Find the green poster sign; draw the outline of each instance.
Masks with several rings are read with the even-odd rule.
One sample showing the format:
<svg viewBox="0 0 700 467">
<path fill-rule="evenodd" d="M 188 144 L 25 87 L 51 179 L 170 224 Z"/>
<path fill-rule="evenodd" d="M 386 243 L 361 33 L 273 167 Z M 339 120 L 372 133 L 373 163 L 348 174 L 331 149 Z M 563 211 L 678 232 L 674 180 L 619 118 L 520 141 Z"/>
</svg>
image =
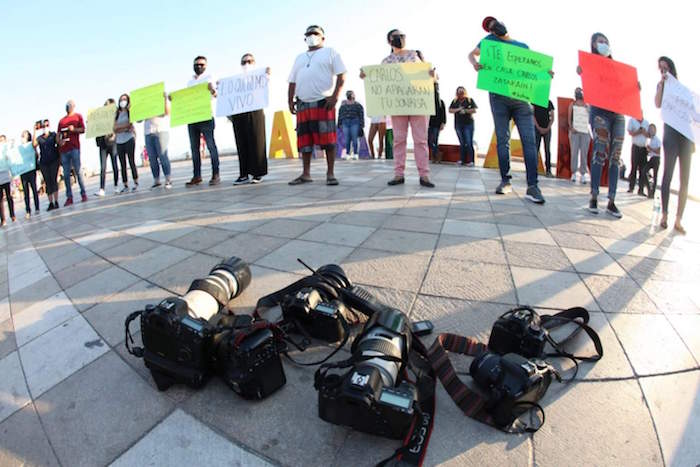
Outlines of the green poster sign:
<svg viewBox="0 0 700 467">
<path fill-rule="evenodd" d="M 131 105 L 130 110 L 130 122 L 132 123 L 154 117 L 162 116 L 165 112 L 165 91 L 164 82 L 155 84 L 134 90 L 130 94 Z"/>
<path fill-rule="evenodd" d="M 552 68 L 553 58 L 524 48 L 497 41 L 483 40 L 480 46 L 480 63 L 483 67 L 478 74 L 477 88 L 508 97 L 546 107 L 548 105 L 551 82 L 551 76 L 549 72 Z"/>
<path fill-rule="evenodd" d="M 368 116 L 402 115 L 433 115 L 435 111 L 434 82 L 430 75 L 431 63 L 409 63 L 366 66 L 362 68 L 366 76 L 364 80 L 367 111 Z"/>
<path fill-rule="evenodd" d="M 208 87 L 208 83 L 204 83 L 179 90 L 171 93 L 171 107 L 170 126 L 174 127 L 186 124 L 195 123 L 205 121 L 212 119 L 211 95 Z"/>
</svg>

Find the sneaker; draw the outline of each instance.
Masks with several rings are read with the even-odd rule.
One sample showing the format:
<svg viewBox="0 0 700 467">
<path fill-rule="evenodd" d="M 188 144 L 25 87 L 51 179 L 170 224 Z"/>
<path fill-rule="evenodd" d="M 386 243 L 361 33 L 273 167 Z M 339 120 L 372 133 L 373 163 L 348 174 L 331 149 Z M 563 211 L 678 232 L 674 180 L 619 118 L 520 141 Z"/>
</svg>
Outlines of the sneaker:
<svg viewBox="0 0 700 467">
<path fill-rule="evenodd" d="M 527 188 L 525 198 L 532 202 L 536 204 L 544 204 L 545 200 L 538 186 L 534 185 Z"/>
<path fill-rule="evenodd" d="M 622 214 L 615 205 L 613 200 L 609 200 L 607 207 L 606 212 L 614 217 L 619 218 L 623 218 Z"/>
<path fill-rule="evenodd" d="M 209 183 L 210 186 L 214 186 L 219 184 L 220 183 L 220 179 L 219 174 L 214 174 L 210 180 Z"/>
<path fill-rule="evenodd" d="M 119 192 L 119 193 L 124 194 L 124 193 L 128 193 L 129 191 L 128 185 L 124 185 L 122 189 Z"/>
<path fill-rule="evenodd" d="M 420 177 L 419 182 L 421 186 L 430 188 L 434 188 L 435 186 L 435 184 L 430 181 L 427 177 Z"/>
<path fill-rule="evenodd" d="M 588 180 L 587 174 L 584 173 L 581 177 L 581 182 L 582 184 L 586 184 Z"/>
<path fill-rule="evenodd" d="M 396 177 L 386 183 L 390 186 L 393 186 L 403 184 L 405 183 L 405 181 L 404 177 Z"/>
<path fill-rule="evenodd" d="M 136 192 L 138 189 L 138 183 L 135 183 L 131 190 L 132 192 Z"/>
<path fill-rule="evenodd" d="M 352 157 L 353 160 L 359 160 L 359 155 L 355 154 Z"/>
<path fill-rule="evenodd" d="M 64 207 L 67 207 L 73 205 L 73 199 L 68 197 L 64 203 Z"/>
<path fill-rule="evenodd" d="M 588 211 L 594 214 L 598 214 L 599 212 L 597 202 L 597 198 L 592 196 L 589 202 Z"/>
<path fill-rule="evenodd" d="M 100 189 L 97 193 L 93 194 L 96 196 L 99 197 L 104 197 L 105 195 L 105 191 L 104 189 Z"/>
<path fill-rule="evenodd" d="M 49 212 L 55 210 L 57 206 L 56 207 L 52 201 L 49 205 L 49 206 L 46 211 Z"/>
<path fill-rule="evenodd" d="M 202 178 L 200 177 L 193 177 L 190 181 L 186 182 L 186 187 L 190 187 L 198 185 L 202 183 Z"/>
<path fill-rule="evenodd" d="M 81 196 L 81 202 L 87 202 L 88 200 L 88 198 L 86 194 L 84 192 Z"/>
<path fill-rule="evenodd" d="M 546 178 L 553 178 L 554 176 L 551 171 L 552 170 L 550 170 L 546 171 L 546 175 L 545 173 Z"/>
<path fill-rule="evenodd" d="M 576 183 L 577 179 L 577 177 L 575 173 L 574 173 L 571 178 L 571 182 L 574 183 Z"/>
<path fill-rule="evenodd" d="M 502 181 L 496 189 L 494 193 L 502 195 L 513 192 L 512 191 L 512 186 L 510 182 L 508 181 Z"/>
<path fill-rule="evenodd" d="M 31 217 L 31 215 L 28 211 L 25 215 L 25 219 L 30 219 Z"/>
<path fill-rule="evenodd" d="M 246 177 L 240 177 L 233 182 L 233 185 L 240 185 L 247 184 L 251 182 L 248 176 L 244 176 Z"/>
<path fill-rule="evenodd" d="M 119 189 L 118 185 L 115 185 L 114 187 L 113 194 L 119 194 Z"/>
<path fill-rule="evenodd" d="M 262 182 L 263 181 L 262 177 L 258 176 L 254 177 L 253 177 L 251 181 L 252 184 L 258 184 Z"/>
<path fill-rule="evenodd" d="M 468 167 L 473 167 L 475 166 L 474 162 L 470 162 L 465 165 Z"/>
<path fill-rule="evenodd" d="M 166 189 L 170 189 L 172 188 L 172 184 L 170 180 L 166 180 L 164 187 Z"/>
<path fill-rule="evenodd" d="M 152 185 L 150 189 L 153 190 L 162 186 L 163 185 L 159 182 L 161 181 L 155 181 L 153 185 Z"/>
</svg>

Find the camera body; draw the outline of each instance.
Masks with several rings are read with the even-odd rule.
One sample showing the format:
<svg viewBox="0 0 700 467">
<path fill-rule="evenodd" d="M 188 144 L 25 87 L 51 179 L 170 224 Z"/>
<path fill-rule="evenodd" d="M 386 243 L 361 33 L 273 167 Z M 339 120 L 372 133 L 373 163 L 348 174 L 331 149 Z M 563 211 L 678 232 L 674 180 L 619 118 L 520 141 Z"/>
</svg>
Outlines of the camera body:
<svg viewBox="0 0 700 467">
<path fill-rule="evenodd" d="M 311 287 L 305 287 L 296 293 L 285 296 L 280 303 L 284 320 L 290 323 L 297 323 L 313 337 L 330 343 L 337 342 L 345 338 L 347 332 L 342 322 L 348 314 L 348 308 L 339 300 L 324 301 L 319 291 Z"/>
<path fill-rule="evenodd" d="M 515 353 L 528 358 L 534 358 L 543 356 L 546 343 L 546 332 L 541 325 L 539 316 L 529 309 L 522 308 L 509 311 L 499 318 L 493 325 L 488 344 L 488 349 L 500 355 Z"/>
<path fill-rule="evenodd" d="M 470 369 L 470 374 L 481 390 L 488 395 L 488 402 L 487 409 L 497 425 L 503 427 L 509 426 L 519 415 L 529 410 L 531 406 L 544 396 L 552 380 L 552 368 L 542 361 L 529 360 L 518 354 L 510 353 L 502 356 L 492 352 L 485 352 L 473 360 Z"/>
</svg>

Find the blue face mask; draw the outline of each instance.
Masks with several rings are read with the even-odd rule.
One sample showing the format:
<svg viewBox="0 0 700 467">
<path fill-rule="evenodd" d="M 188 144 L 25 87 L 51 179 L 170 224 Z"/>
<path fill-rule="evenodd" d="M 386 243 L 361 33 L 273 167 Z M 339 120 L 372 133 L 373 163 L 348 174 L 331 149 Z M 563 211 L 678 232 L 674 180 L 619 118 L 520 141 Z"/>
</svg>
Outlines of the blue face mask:
<svg viewBox="0 0 700 467">
<path fill-rule="evenodd" d="M 599 42 L 596 44 L 596 48 L 599 54 L 606 57 L 610 56 L 611 53 L 610 46 L 606 43 Z"/>
</svg>

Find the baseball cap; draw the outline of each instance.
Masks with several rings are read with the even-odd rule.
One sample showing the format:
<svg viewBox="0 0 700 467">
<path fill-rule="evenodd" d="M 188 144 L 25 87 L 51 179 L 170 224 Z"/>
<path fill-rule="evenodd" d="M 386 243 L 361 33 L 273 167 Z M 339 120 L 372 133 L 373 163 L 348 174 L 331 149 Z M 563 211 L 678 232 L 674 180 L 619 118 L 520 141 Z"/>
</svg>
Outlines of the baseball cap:
<svg viewBox="0 0 700 467">
<path fill-rule="evenodd" d="M 490 30 L 488 26 L 491 21 L 498 21 L 495 17 L 491 16 L 486 16 L 482 22 L 482 27 L 486 32 L 490 32 Z"/>
</svg>

